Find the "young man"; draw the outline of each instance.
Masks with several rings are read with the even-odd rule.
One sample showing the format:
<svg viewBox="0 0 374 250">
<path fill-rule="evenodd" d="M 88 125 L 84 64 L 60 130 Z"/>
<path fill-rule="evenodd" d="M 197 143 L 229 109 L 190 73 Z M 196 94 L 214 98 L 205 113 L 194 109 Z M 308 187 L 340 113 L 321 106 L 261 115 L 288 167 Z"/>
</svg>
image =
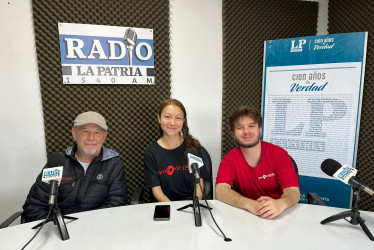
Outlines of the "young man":
<svg viewBox="0 0 374 250">
<path fill-rule="evenodd" d="M 106 138 L 108 128 L 104 117 L 94 111 L 90 111 L 81 114 L 76 117 L 72 130 L 72 135 L 76 144 L 68 148 L 65 153 L 65 157 L 66 161 L 63 170 L 62 180 L 58 190 L 57 202 L 62 214 L 67 214 L 96 209 L 125 205 L 127 198 L 127 193 L 126 180 L 123 163 L 116 152 L 103 146 Z M 32 221 L 44 218 L 48 215 L 49 184 L 42 182 L 42 172 L 37 178 L 30 190 L 23 208 L 23 215 L 26 222 Z"/>
<path fill-rule="evenodd" d="M 253 108 L 245 106 L 240 106 L 231 115 L 229 119 L 229 124 L 230 130 L 238 146 L 230 151 L 222 160 L 220 164 L 216 180 L 216 188 L 215 195 L 217 199 L 229 204 L 235 206 L 248 210 L 250 212 L 263 218 L 272 219 L 279 215 L 286 209 L 298 203 L 300 196 L 298 181 L 298 176 L 296 173 L 290 157 L 285 150 L 277 146 L 267 142 L 261 141 L 262 119 L 260 112 Z"/>
</svg>

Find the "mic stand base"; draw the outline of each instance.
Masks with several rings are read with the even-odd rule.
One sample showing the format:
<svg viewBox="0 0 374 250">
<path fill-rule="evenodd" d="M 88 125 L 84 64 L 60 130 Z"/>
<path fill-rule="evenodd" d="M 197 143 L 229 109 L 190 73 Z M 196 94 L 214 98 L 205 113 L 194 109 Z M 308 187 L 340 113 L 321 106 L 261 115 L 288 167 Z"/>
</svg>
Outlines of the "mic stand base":
<svg viewBox="0 0 374 250">
<path fill-rule="evenodd" d="M 199 203 L 199 200 L 197 196 L 193 196 L 193 200 L 192 198 L 193 203 L 182 207 L 177 209 L 177 211 L 180 211 L 186 208 L 191 207 L 193 208 L 195 224 L 196 227 L 201 227 L 202 225 L 201 219 L 200 206 L 208 209 L 212 209 L 207 207 L 206 206 Z"/>
<path fill-rule="evenodd" d="M 182 207 L 177 209 L 177 211 L 180 211 L 190 207 L 194 208 L 192 207 L 195 205 L 191 204 L 187 204 L 189 205 L 186 205 Z M 200 203 L 200 207 L 202 207 L 206 209 L 212 210 L 214 208 L 208 207 L 205 205 Z"/>
<path fill-rule="evenodd" d="M 210 208 L 202 204 L 200 204 L 197 194 L 196 186 L 199 185 L 202 193 L 204 194 L 200 184 L 200 178 L 197 176 L 200 174 L 196 174 L 194 171 L 194 188 L 192 200 L 192 203 L 177 209 L 177 211 L 180 211 L 187 208 L 191 207 L 193 208 L 195 224 L 196 227 L 201 227 L 202 225 L 201 218 L 200 207 L 202 207 L 210 210 L 213 208 Z"/>
<path fill-rule="evenodd" d="M 57 207 L 53 208 L 53 214 L 47 218 L 45 223 L 47 223 L 53 221 L 56 226 L 58 227 L 61 237 L 62 240 L 68 240 L 70 237 L 68 233 L 64 219 L 69 219 L 73 221 L 78 219 L 79 218 L 69 216 L 65 216 L 61 215 L 59 208 L 55 208 Z M 35 229 L 41 226 L 44 222 L 44 221 L 31 228 L 34 229 Z"/>
<path fill-rule="evenodd" d="M 350 221 L 347 220 L 350 224 L 355 225 L 360 224 L 361 227 L 371 241 L 374 241 L 374 236 L 373 236 L 368 228 L 365 223 L 365 220 L 360 217 L 360 213 L 357 207 L 357 203 L 359 199 L 359 194 L 360 190 L 355 188 L 354 187 L 354 192 L 352 209 L 349 211 L 342 212 L 331 216 L 321 221 L 321 224 L 326 224 L 340 219 L 344 219 L 348 217 L 352 217 Z"/>
</svg>

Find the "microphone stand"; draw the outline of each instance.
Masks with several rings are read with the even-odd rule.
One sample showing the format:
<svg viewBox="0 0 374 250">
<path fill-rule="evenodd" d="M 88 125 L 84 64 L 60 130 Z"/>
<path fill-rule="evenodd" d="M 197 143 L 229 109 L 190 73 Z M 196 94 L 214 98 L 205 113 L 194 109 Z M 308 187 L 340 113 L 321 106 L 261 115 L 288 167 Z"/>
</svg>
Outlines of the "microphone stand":
<svg viewBox="0 0 374 250">
<path fill-rule="evenodd" d="M 209 207 L 202 204 L 201 205 L 197 196 L 197 192 L 196 187 L 200 182 L 199 178 L 196 178 L 195 174 L 194 176 L 194 195 L 192 199 L 192 204 L 189 204 L 177 209 L 177 211 L 180 211 L 190 207 L 192 207 L 194 212 L 195 226 L 197 227 L 201 227 L 202 225 L 201 218 L 200 207 L 202 207 L 210 210 L 213 209 Z M 201 190 L 202 192 L 204 191 L 202 190 Z"/>
<path fill-rule="evenodd" d="M 55 225 L 57 225 L 58 228 L 61 236 L 62 241 L 67 240 L 70 238 L 68 233 L 64 219 L 69 219 L 73 221 L 78 219 L 79 218 L 69 216 L 65 216 L 61 214 L 60 210 L 57 205 L 57 201 L 53 204 L 55 205 L 49 209 L 53 209 L 52 214 L 51 212 L 47 219 L 46 217 L 46 223 L 53 221 Z M 44 222 L 44 221 L 31 228 L 34 229 L 35 229 L 41 226 Z"/>
<path fill-rule="evenodd" d="M 361 224 L 360 225 L 361 227 L 371 241 L 374 241 L 374 238 L 370 231 L 365 224 L 365 220 L 360 217 L 360 213 L 357 206 L 359 198 L 360 189 L 358 188 L 353 188 L 354 194 L 353 192 L 352 209 L 349 211 L 347 211 L 336 214 L 325 219 L 321 221 L 321 224 L 326 224 L 340 219 L 344 219 L 349 222 L 353 225 Z M 345 218 L 347 217 L 351 217 L 351 220 L 349 221 Z"/>
</svg>

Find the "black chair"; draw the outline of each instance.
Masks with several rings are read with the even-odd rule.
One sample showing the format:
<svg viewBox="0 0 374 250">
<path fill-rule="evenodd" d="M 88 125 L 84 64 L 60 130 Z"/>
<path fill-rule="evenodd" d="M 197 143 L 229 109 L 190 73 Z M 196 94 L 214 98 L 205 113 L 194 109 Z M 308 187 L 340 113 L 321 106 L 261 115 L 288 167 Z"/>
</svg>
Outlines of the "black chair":
<svg viewBox="0 0 374 250">
<path fill-rule="evenodd" d="M 212 163 L 210 155 L 207 150 L 203 147 L 201 149 L 202 154 L 202 158 L 207 171 L 207 178 L 204 179 L 204 194 L 206 199 L 208 200 L 213 199 L 213 186 L 212 167 Z"/>
<path fill-rule="evenodd" d="M 307 193 L 307 196 L 308 204 L 315 204 L 319 205 L 326 206 L 325 202 L 321 199 L 317 193 Z"/>
<path fill-rule="evenodd" d="M 212 168 L 212 163 L 210 155 L 207 150 L 203 147 L 201 147 L 201 149 L 202 159 L 207 170 L 207 178 L 204 178 L 204 194 L 206 199 L 213 199 L 213 189 Z M 135 190 L 132 196 L 130 203 L 132 205 L 143 203 L 143 199 L 144 195 L 145 192 L 149 192 L 151 198 L 151 202 L 155 202 L 151 189 L 147 188 L 143 186 L 138 186 Z"/>
<path fill-rule="evenodd" d="M 317 193 L 307 193 L 307 196 L 308 204 L 317 204 L 319 205 L 326 206 L 325 202 L 319 197 Z M 295 171 L 299 177 L 299 175 L 298 168 L 296 163 L 294 159 L 290 156 L 290 157 L 295 169 Z"/>
<path fill-rule="evenodd" d="M 9 226 L 11 224 L 19 217 L 21 217 L 20 220 L 20 222 L 21 224 L 25 222 L 24 218 L 22 214 L 23 214 L 23 211 L 19 211 L 17 212 L 12 215 L 2 223 L 0 225 L 0 229 L 5 228 Z"/>
<path fill-rule="evenodd" d="M 289 156 L 294 166 L 295 170 L 295 171 L 299 178 L 299 176 L 298 167 L 296 162 L 295 161 L 290 154 Z"/>
</svg>

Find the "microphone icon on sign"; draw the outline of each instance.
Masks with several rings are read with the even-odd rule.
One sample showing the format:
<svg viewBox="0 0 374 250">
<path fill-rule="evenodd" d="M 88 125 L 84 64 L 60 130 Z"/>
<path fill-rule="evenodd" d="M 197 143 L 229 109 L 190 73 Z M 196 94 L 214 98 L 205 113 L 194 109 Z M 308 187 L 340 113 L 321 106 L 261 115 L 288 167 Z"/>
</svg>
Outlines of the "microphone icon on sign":
<svg viewBox="0 0 374 250">
<path fill-rule="evenodd" d="M 137 39 L 137 35 L 135 31 L 131 28 L 128 28 L 125 32 L 124 37 L 124 41 L 127 46 L 127 49 L 129 61 L 129 65 L 132 65 L 132 55 L 133 57 L 132 51 L 136 43 Z"/>
</svg>

